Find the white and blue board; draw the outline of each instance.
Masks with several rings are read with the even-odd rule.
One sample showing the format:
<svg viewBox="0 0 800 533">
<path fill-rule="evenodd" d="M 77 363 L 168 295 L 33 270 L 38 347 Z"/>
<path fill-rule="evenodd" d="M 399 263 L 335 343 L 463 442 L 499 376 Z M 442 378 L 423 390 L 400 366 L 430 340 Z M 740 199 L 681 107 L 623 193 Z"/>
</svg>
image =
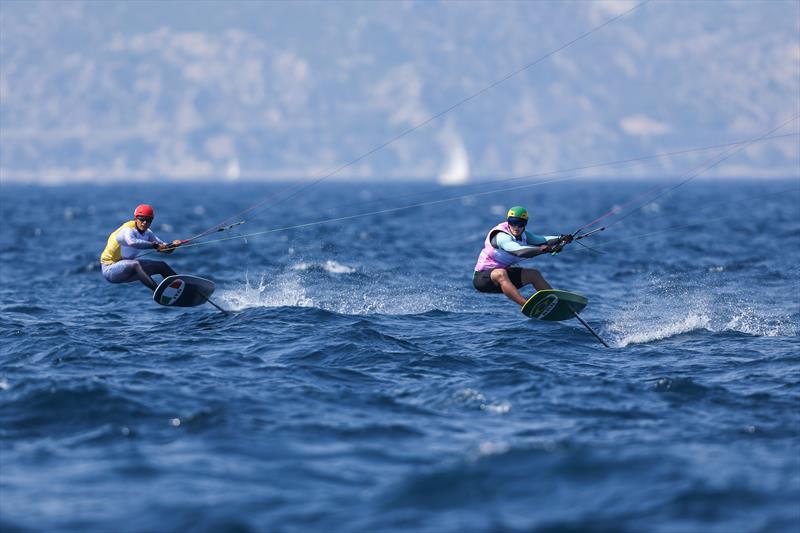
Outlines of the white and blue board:
<svg viewBox="0 0 800 533">
<path fill-rule="evenodd" d="M 153 294 L 153 298 L 155 302 L 161 305 L 173 307 L 191 307 L 203 304 L 209 302 L 209 298 L 213 293 L 215 289 L 215 284 L 210 280 L 196 276 L 188 275 L 174 275 L 164 278 L 158 286 Z"/>
</svg>

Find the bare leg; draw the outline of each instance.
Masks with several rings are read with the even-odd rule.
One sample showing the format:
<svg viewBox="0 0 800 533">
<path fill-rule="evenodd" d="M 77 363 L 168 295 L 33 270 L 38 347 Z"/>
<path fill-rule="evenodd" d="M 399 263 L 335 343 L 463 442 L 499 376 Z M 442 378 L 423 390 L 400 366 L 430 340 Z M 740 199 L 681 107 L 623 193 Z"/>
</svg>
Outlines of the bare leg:
<svg viewBox="0 0 800 533">
<path fill-rule="evenodd" d="M 534 269 L 523 269 L 522 274 L 522 281 L 524 285 L 532 284 L 537 291 L 542 290 L 547 290 L 552 288 L 549 284 L 543 277 L 539 271 Z"/>
<path fill-rule="evenodd" d="M 497 268 L 493 270 L 490 275 L 491 280 L 495 283 L 499 285 L 502 291 L 507 297 L 521 306 L 525 304 L 526 300 L 519 292 L 518 290 L 511 281 L 506 270 Z"/>
</svg>

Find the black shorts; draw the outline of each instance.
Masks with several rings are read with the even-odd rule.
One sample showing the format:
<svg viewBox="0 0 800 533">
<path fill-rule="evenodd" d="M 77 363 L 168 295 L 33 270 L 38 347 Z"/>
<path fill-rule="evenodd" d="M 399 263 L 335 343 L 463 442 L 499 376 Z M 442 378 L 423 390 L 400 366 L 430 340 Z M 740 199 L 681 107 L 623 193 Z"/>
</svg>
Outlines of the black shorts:
<svg viewBox="0 0 800 533">
<path fill-rule="evenodd" d="M 490 278 L 492 270 L 486 270 L 484 271 L 475 271 L 473 278 L 473 284 L 476 289 L 481 292 L 492 293 L 502 293 L 500 286 L 494 283 Z M 504 269 L 507 271 L 507 272 L 511 282 L 515 287 L 520 288 L 523 286 L 522 279 L 522 268 L 514 267 Z"/>
</svg>

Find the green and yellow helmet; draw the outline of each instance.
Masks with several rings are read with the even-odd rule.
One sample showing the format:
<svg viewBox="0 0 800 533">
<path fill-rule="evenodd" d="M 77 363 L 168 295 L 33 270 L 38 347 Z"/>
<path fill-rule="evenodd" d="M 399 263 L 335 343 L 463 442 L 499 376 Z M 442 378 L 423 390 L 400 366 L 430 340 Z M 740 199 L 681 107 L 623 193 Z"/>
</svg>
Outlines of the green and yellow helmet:
<svg viewBox="0 0 800 533">
<path fill-rule="evenodd" d="M 524 207 L 520 206 L 515 206 L 510 208 L 507 215 L 507 222 L 512 225 L 517 226 L 526 226 L 528 221 L 528 212 Z"/>
</svg>

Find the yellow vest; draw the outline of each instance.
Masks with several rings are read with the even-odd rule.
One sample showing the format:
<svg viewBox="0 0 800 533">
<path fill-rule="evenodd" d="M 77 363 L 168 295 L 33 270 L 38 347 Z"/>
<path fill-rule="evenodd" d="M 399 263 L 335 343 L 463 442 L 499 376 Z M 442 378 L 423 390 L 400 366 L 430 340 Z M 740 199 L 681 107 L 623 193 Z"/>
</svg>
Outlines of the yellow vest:
<svg viewBox="0 0 800 533">
<path fill-rule="evenodd" d="M 134 228 L 136 224 L 134 220 L 130 220 L 122 225 L 109 235 L 106 246 L 101 255 L 100 260 L 102 264 L 110 265 L 121 260 L 122 256 L 121 247 L 117 240 L 117 235 L 123 228 Z"/>
</svg>

